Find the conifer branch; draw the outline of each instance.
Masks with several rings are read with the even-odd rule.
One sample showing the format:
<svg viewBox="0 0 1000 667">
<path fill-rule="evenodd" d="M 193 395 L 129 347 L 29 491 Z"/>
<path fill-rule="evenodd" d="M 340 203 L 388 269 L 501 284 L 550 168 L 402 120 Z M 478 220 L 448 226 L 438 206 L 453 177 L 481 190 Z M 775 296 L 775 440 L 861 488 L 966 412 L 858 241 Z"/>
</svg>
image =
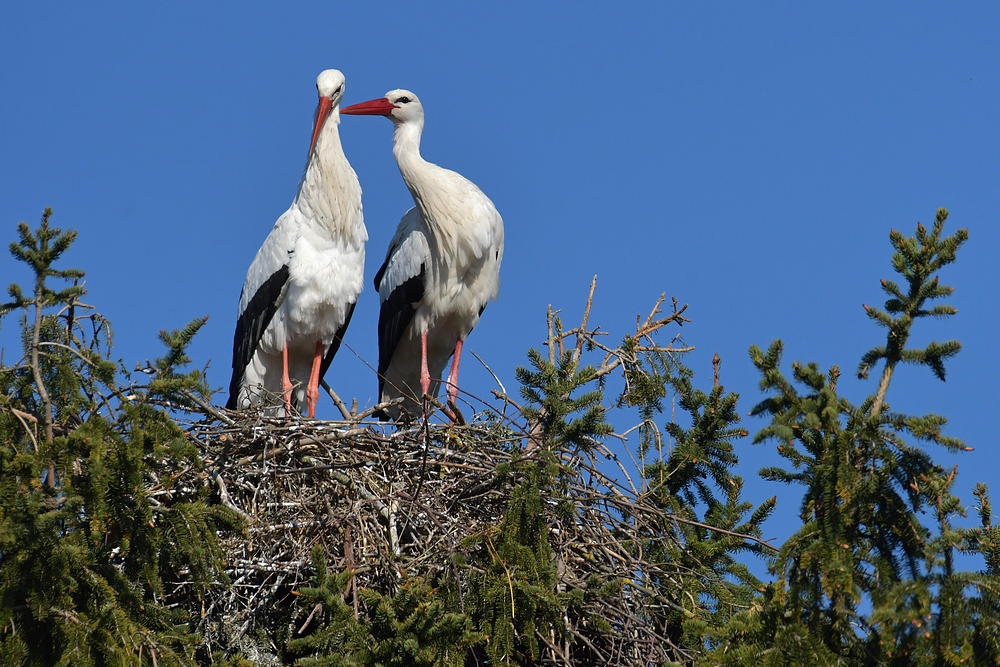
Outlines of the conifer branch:
<svg viewBox="0 0 1000 667">
<path fill-rule="evenodd" d="M 72 354 L 88 365 L 96 368 L 98 365 L 91 359 L 85 356 L 76 349 L 62 343 L 49 341 L 42 341 L 37 344 L 39 348 L 48 346 L 60 348 Z"/>
<path fill-rule="evenodd" d="M 12 407 L 5 406 L 19 421 L 23 426 L 25 431 L 31 439 L 34 451 L 38 451 L 39 447 L 37 438 L 36 429 L 29 427 L 28 422 L 30 422 L 37 425 L 38 420 L 35 416 Z"/>
<path fill-rule="evenodd" d="M 23 221 L 18 227 L 20 242 L 11 243 L 9 247 L 12 255 L 17 259 L 28 264 L 36 275 L 32 300 L 26 300 L 17 284 L 12 284 L 8 291 L 14 300 L 0 309 L 0 314 L 16 307 L 33 307 L 32 327 L 28 354 L 35 390 L 39 398 L 41 415 L 44 428 L 46 455 L 50 457 L 54 436 L 53 407 L 49 392 L 44 380 L 40 348 L 42 344 L 42 326 L 46 316 L 44 312 L 45 308 L 56 303 L 72 301 L 83 289 L 76 285 L 57 293 L 47 286 L 47 278 L 77 279 L 84 274 L 76 269 L 59 270 L 53 269 L 52 265 L 71 244 L 75 238 L 75 232 L 49 228 L 49 220 L 52 214 L 51 208 L 45 208 L 39 227 L 33 234 Z M 55 461 L 49 464 L 45 482 L 49 488 L 55 488 Z"/>
<path fill-rule="evenodd" d="M 956 340 L 941 344 L 933 342 L 921 350 L 905 348 L 915 319 L 922 317 L 944 318 L 956 314 L 957 310 L 949 305 L 939 305 L 927 310 L 924 305 L 927 300 L 942 298 L 952 294 L 953 288 L 940 284 L 935 272 L 954 261 L 958 249 L 968 238 L 968 229 L 959 229 L 952 236 L 940 237 L 949 212 L 942 208 L 937 211 L 935 222 L 930 233 L 919 222 L 914 237 L 905 237 L 894 229 L 890 234 L 890 240 L 895 250 L 892 260 L 894 270 L 906 278 L 908 287 L 905 293 L 895 282 L 887 280 L 881 282 L 883 290 L 891 297 L 885 304 L 886 312 L 864 305 L 866 313 L 879 324 L 889 329 L 886 345 L 873 348 L 862 357 L 857 373 L 859 378 L 865 379 L 873 365 L 884 358 L 885 363 L 872 404 L 872 415 L 882 412 L 886 395 L 897 364 L 902 360 L 927 365 L 940 380 L 945 380 L 944 361 L 958 353 L 961 347 Z M 899 315 L 893 318 L 890 313 Z"/>
<path fill-rule="evenodd" d="M 42 377 L 42 371 L 39 357 L 44 285 L 44 274 L 40 271 L 36 277 L 36 281 L 33 304 L 34 313 L 30 354 L 30 365 L 41 404 L 41 411 L 44 429 L 46 447 L 51 448 L 53 437 L 53 422 L 51 402 Z M 55 475 L 54 464 L 50 464 L 46 481 L 49 487 L 55 487 Z M 47 226 L 48 216 L 52 211 L 46 208 L 46 214 L 43 218 L 43 225 Z"/>
</svg>

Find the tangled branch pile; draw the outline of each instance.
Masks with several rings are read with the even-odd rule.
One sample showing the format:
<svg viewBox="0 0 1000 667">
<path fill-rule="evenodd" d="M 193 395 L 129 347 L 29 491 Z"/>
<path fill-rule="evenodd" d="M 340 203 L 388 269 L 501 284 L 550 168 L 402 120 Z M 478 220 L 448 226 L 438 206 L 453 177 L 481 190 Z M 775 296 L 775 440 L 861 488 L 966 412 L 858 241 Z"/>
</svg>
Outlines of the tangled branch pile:
<svg viewBox="0 0 1000 667">
<path fill-rule="evenodd" d="M 389 426 L 351 416 L 341 421 L 289 421 L 243 412 L 237 423 L 222 413 L 187 428 L 205 467 L 184 470 L 171 488 L 215 484 L 218 500 L 245 519 L 244 530 L 221 538 L 230 585 L 218 587 L 211 600 L 200 600 L 179 581 L 172 597 L 196 604 L 197 631 L 217 653 L 245 655 L 258 664 L 281 664 L 282 642 L 316 654 L 308 637 L 337 616 L 317 598 L 300 594 L 326 565 L 343 574 L 339 596 L 357 622 L 413 581 L 431 582 L 433 591 L 446 591 L 456 611 L 482 632 L 467 635 L 466 665 L 499 660 L 538 665 L 639 665 L 691 661 L 698 647 L 684 645 L 683 625 L 724 601 L 716 588 L 729 586 L 726 568 L 712 568 L 713 553 L 696 553 L 688 542 L 706 540 L 753 549 L 764 546 L 756 537 L 699 522 L 689 509 L 665 507 L 662 484 L 632 483 L 634 474 L 651 475 L 656 466 L 630 471 L 603 442 L 616 435 L 605 421 L 600 390 L 575 396 L 575 391 L 623 367 L 634 400 L 637 380 L 654 372 L 642 359 L 654 353 L 661 361 L 678 350 L 653 344 L 650 336 L 669 322 L 682 322 L 681 311 L 657 322 L 659 303 L 620 348 L 599 347 L 606 353 L 600 367 L 580 367 L 584 347 L 599 346 L 585 319 L 579 328 L 564 333 L 555 313 L 549 314 L 549 360 L 532 353 L 537 372 L 519 371 L 529 401 L 523 408 L 504 395 L 505 411 L 479 414 L 470 424 Z M 647 423 L 644 437 L 659 437 Z M 575 345 L 564 349 L 564 341 L 572 335 Z"/>
<path fill-rule="evenodd" d="M 481 424 L 457 427 L 416 428 L 393 432 L 341 422 L 283 425 L 261 421 L 248 428 L 197 425 L 191 431 L 226 504 L 246 517 L 246 530 L 223 539 L 231 585 L 205 608 L 198 629 L 207 638 L 246 650 L 274 619 L 273 609 L 291 605 L 286 618 L 299 617 L 293 592 L 310 582 L 312 547 L 320 544 L 334 568 L 347 568 L 355 575 L 350 586 L 394 592 L 402 577 L 422 576 L 466 578 L 455 557 L 471 555 L 462 547 L 492 533 L 500 523 L 517 478 L 498 476 L 497 470 L 521 454 L 502 427 Z M 646 507 L 600 471 L 598 457 L 562 452 L 558 457 L 567 470 L 577 469 L 564 493 L 578 519 L 564 521 L 565 507 L 548 506 L 549 540 L 559 565 L 559 590 L 587 588 L 596 572 L 599 585 L 622 582 L 621 594 L 611 607 L 605 599 L 588 606 L 587 615 L 603 619 L 616 630 L 600 642 L 584 626 L 567 630 L 610 664 L 634 664 L 659 655 L 661 663 L 671 643 L 657 634 L 649 616 L 665 605 L 654 590 L 630 580 L 643 565 L 626 544 L 636 544 L 648 517 L 661 514 L 655 507 Z M 538 637 L 550 657 L 538 664 L 562 664 L 570 649 L 551 635 Z M 525 465 L 543 463 L 529 454 L 518 461 Z M 658 566 L 664 580 L 670 577 L 669 568 Z M 281 634 L 296 635 L 291 626 Z M 643 523 L 623 521 L 627 515 Z"/>
</svg>

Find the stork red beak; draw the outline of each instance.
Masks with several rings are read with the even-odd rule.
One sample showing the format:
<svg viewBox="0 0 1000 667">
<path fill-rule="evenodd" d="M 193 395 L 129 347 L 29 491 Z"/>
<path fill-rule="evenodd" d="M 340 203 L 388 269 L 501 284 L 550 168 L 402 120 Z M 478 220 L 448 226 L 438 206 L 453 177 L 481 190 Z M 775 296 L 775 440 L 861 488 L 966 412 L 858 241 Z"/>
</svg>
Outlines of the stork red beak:
<svg viewBox="0 0 1000 667">
<path fill-rule="evenodd" d="M 341 113 L 349 115 L 378 115 L 387 116 L 397 107 L 391 102 L 387 98 L 383 97 L 352 105 L 341 109 Z"/>
<path fill-rule="evenodd" d="M 326 119 L 332 109 L 332 100 L 327 97 L 320 97 L 319 104 L 317 109 L 312 138 L 309 153 L 311 156 L 315 147 L 318 137 L 320 131 L 323 126 Z"/>
</svg>

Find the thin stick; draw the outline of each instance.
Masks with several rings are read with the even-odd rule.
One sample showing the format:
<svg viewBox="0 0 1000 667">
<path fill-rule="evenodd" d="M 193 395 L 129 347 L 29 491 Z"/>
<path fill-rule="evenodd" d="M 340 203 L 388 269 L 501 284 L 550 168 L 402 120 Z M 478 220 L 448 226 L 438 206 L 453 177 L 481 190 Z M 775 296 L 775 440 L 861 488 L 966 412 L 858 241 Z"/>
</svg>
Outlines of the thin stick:
<svg viewBox="0 0 1000 667">
<path fill-rule="evenodd" d="M 332 399 L 340 412 L 344 419 L 349 421 L 352 420 L 353 416 L 339 396 L 329 385 L 323 378 L 320 382 L 321 386 L 325 389 Z"/>
<path fill-rule="evenodd" d="M 506 394 L 506 390 L 503 384 L 499 378 L 479 355 L 475 351 L 470 349 L 469 351 L 486 369 L 497 383 L 500 388 L 500 391 L 504 394 Z"/>
<path fill-rule="evenodd" d="M 593 297 L 596 289 L 597 275 L 595 274 L 591 283 L 580 327 L 576 336 L 576 340 L 573 358 L 574 364 L 578 365 L 580 361 L 585 341 L 586 329 L 593 302 Z"/>
</svg>

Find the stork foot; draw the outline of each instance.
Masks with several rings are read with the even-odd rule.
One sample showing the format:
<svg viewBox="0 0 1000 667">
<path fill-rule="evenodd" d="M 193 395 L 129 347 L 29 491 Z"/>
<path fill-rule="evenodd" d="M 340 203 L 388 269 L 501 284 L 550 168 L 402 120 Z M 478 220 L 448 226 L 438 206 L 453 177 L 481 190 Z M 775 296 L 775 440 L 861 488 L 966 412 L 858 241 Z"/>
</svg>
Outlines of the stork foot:
<svg viewBox="0 0 1000 667">
<path fill-rule="evenodd" d="M 463 347 L 463 341 L 461 337 L 457 339 L 454 350 L 451 367 L 446 385 L 448 400 L 449 405 L 457 403 L 458 391 L 458 379 L 460 359 Z"/>
<path fill-rule="evenodd" d="M 320 369 L 323 357 L 324 347 L 320 340 L 315 345 L 315 352 L 311 367 L 310 377 L 306 387 L 307 409 L 307 415 L 310 419 L 314 418 L 316 405 L 318 401 L 319 397 Z"/>
<path fill-rule="evenodd" d="M 307 415 L 310 419 L 314 418 L 316 405 L 319 398 L 319 394 L 318 390 L 309 385 L 306 390 L 307 408 Z"/>
</svg>

